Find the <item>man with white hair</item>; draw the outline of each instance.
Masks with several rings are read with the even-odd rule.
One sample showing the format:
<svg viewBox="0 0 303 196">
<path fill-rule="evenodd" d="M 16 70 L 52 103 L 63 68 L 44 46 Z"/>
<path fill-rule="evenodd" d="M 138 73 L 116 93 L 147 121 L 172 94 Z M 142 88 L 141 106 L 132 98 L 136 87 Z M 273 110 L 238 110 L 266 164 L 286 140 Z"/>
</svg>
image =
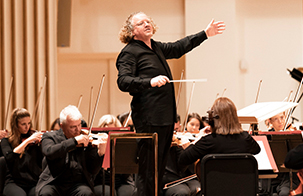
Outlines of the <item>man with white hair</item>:
<svg viewBox="0 0 303 196">
<path fill-rule="evenodd" d="M 45 168 L 41 175 L 36 187 L 36 195 L 44 196 L 49 195 L 53 196 L 58 195 L 94 195 L 93 186 L 93 176 L 98 173 L 101 167 L 106 147 L 106 136 L 98 140 L 96 147 L 89 145 L 89 136 L 87 135 L 81 134 L 81 123 L 82 115 L 76 106 L 69 105 L 60 112 L 60 129 L 57 131 L 45 133 L 42 138 L 42 151 L 45 156 L 46 163 L 44 160 Z"/>
</svg>

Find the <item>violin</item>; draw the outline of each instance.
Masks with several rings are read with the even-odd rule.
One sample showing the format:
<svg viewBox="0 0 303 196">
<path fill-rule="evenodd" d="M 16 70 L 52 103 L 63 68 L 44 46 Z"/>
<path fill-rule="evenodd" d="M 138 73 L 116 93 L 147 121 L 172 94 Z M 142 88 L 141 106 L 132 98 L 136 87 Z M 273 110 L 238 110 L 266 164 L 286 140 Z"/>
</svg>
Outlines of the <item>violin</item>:
<svg viewBox="0 0 303 196">
<path fill-rule="evenodd" d="M 98 146 L 100 142 L 106 142 L 108 138 L 108 134 L 106 133 L 96 133 L 98 134 L 90 133 L 89 135 L 89 131 L 84 129 L 81 129 L 80 135 L 81 134 L 90 136 L 89 137 L 89 145 L 94 146 L 92 147 L 96 147 Z M 77 147 L 83 147 L 83 144 L 78 144 Z"/>
</svg>

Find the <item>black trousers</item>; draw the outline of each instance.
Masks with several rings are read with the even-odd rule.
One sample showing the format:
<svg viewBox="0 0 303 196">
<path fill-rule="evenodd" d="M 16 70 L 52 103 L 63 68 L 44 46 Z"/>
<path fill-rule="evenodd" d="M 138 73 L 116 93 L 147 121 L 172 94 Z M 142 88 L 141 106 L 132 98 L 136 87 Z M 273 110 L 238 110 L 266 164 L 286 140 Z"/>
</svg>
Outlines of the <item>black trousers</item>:
<svg viewBox="0 0 303 196">
<path fill-rule="evenodd" d="M 141 139 L 138 143 L 138 154 L 139 168 L 138 175 L 136 181 L 137 192 L 138 196 L 155 196 L 154 177 L 153 148 L 151 139 Z M 160 191 L 163 189 L 162 179 L 165 169 L 168 154 L 172 139 L 174 124 L 167 126 L 151 126 L 145 125 L 141 127 L 136 127 L 136 133 L 158 133 L 158 195 L 160 195 Z"/>
</svg>

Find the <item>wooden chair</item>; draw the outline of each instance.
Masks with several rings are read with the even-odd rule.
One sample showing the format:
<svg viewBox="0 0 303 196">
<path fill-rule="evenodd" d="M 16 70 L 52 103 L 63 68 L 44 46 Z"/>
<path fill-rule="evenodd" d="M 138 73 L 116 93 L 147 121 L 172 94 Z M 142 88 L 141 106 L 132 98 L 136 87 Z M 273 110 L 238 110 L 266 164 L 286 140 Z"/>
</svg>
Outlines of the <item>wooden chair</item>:
<svg viewBox="0 0 303 196">
<path fill-rule="evenodd" d="M 115 174 L 134 174 L 138 173 L 138 169 L 139 167 L 137 161 L 137 139 L 151 139 L 153 144 L 155 172 L 154 180 L 155 186 L 155 196 L 157 196 L 158 182 L 158 173 L 157 168 L 158 158 L 157 160 L 158 154 L 158 142 L 157 133 L 112 133 L 109 135 L 110 139 L 110 169 L 111 177 L 110 188 L 111 186 L 110 195 L 114 196 L 115 190 Z"/>
</svg>

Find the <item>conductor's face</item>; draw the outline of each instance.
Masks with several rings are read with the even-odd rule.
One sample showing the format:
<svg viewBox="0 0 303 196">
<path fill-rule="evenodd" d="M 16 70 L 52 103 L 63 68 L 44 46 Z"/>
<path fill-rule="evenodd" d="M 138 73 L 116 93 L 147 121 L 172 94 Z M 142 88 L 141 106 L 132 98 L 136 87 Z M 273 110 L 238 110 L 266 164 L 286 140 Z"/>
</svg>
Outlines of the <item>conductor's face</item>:
<svg viewBox="0 0 303 196">
<path fill-rule="evenodd" d="M 75 137 L 79 135 L 80 135 L 81 129 L 81 119 L 75 120 L 72 119 L 68 116 L 67 115 L 66 121 L 61 124 L 62 129 L 66 137 L 69 138 Z"/>
<path fill-rule="evenodd" d="M 144 14 L 140 13 L 132 17 L 133 30 L 132 32 L 134 36 L 134 39 L 144 41 L 150 39 L 153 35 L 153 28 L 150 19 Z"/>
</svg>

